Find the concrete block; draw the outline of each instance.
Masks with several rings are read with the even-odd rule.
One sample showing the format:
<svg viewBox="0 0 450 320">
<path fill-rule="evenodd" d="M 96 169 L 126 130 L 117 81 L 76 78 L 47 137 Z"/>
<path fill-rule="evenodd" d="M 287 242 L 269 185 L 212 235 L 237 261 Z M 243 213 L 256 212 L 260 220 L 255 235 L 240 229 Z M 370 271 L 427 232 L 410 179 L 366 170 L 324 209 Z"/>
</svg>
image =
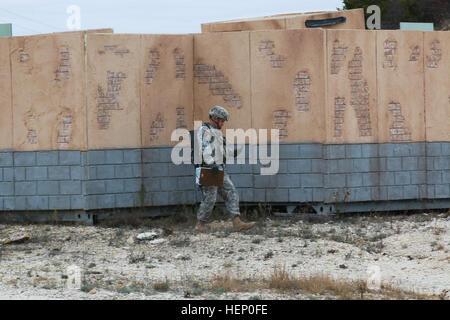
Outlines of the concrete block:
<svg viewBox="0 0 450 320">
<path fill-rule="evenodd" d="M 96 209 L 110 208 L 114 208 L 115 204 L 115 195 L 113 194 L 104 194 L 102 195 L 97 195 L 96 198 Z M 93 209 L 95 208 L 91 208 L 89 209 Z"/>
<path fill-rule="evenodd" d="M 147 192 L 160 190 L 161 186 L 161 178 L 144 178 L 143 180 L 143 184 Z"/>
<path fill-rule="evenodd" d="M 434 170 L 434 157 L 427 157 L 426 160 L 426 170 L 430 171 Z"/>
<path fill-rule="evenodd" d="M 353 172 L 370 172 L 371 170 L 371 159 L 367 158 L 362 158 L 360 159 L 353 159 L 352 163 L 353 165 Z"/>
<path fill-rule="evenodd" d="M 311 162 L 311 172 L 314 173 L 321 173 L 325 172 L 326 168 L 326 161 L 321 159 L 312 159 Z"/>
<path fill-rule="evenodd" d="M 435 185 L 428 185 L 426 186 L 427 188 L 427 198 L 430 199 L 434 199 L 435 197 Z"/>
<path fill-rule="evenodd" d="M 381 170 L 380 167 L 380 159 L 378 158 L 371 158 L 369 159 L 370 167 L 370 171 L 373 172 L 379 172 Z"/>
<path fill-rule="evenodd" d="M 277 189 L 270 189 L 266 190 L 266 201 L 271 202 L 288 202 L 289 200 L 289 189 L 279 188 Z"/>
<path fill-rule="evenodd" d="M 140 164 L 133 164 L 132 167 L 133 176 L 134 178 L 141 177 L 142 177 L 142 165 Z"/>
<path fill-rule="evenodd" d="M 361 145 L 359 144 L 351 144 L 349 145 L 345 145 L 345 150 L 346 158 L 361 158 L 362 156 L 362 152 Z"/>
<path fill-rule="evenodd" d="M 326 189 L 327 188 L 337 188 L 342 187 L 346 185 L 346 174 L 326 174 L 328 175 L 324 175 L 324 180 Z"/>
<path fill-rule="evenodd" d="M 414 143 L 410 144 L 410 155 L 413 156 L 424 156 L 426 153 L 426 143 L 424 142 L 416 142 L 418 143 Z"/>
<path fill-rule="evenodd" d="M 14 179 L 14 169 L 12 168 L 3 168 L 3 178 L 2 176 L 3 181 L 13 181 Z"/>
<path fill-rule="evenodd" d="M 14 152 L 14 166 L 35 166 L 36 164 L 36 153 L 34 152 Z"/>
<path fill-rule="evenodd" d="M 15 197 L 3 197 L 3 209 L 7 211 L 10 210 L 15 210 Z"/>
<path fill-rule="evenodd" d="M 0 152 L 0 167 L 11 166 L 13 165 L 13 153 L 11 152 Z"/>
<path fill-rule="evenodd" d="M 249 188 L 253 187 L 253 175 L 249 174 L 236 174 L 231 176 L 231 179 L 234 185 L 238 188 Z"/>
<path fill-rule="evenodd" d="M 255 175 L 254 178 L 254 187 L 257 188 L 272 188 L 276 186 L 277 184 L 277 176 L 275 175 Z"/>
<path fill-rule="evenodd" d="M 253 189 L 251 188 L 237 188 L 239 199 L 240 202 L 253 202 L 254 200 L 253 193 Z"/>
<path fill-rule="evenodd" d="M 101 150 L 89 150 L 87 153 L 87 160 L 89 165 L 98 165 L 105 164 L 106 162 L 105 151 Z"/>
<path fill-rule="evenodd" d="M 48 167 L 48 179 L 51 180 L 70 180 L 71 178 L 70 167 L 68 166 L 52 166 Z"/>
<path fill-rule="evenodd" d="M 282 159 L 296 159 L 301 158 L 300 151 L 300 146 L 297 144 L 280 144 L 279 147 L 279 158 Z"/>
<path fill-rule="evenodd" d="M 370 187 L 371 189 L 371 200 L 373 201 L 377 201 L 381 200 L 380 197 L 380 187 Z M 387 191 L 386 192 L 387 194 Z"/>
<path fill-rule="evenodd" d="M 59 164 L 62 165 L 80 165 L 81 163 L 81 152 L 79 151 L 59 151 Z"/>
<path fill-rule="evenodd" d="M 389 172 L 380 172 L 379 175 L 379 180 L 380 186 L 384 186 L 395 185 L 395 176 L 393 173 Z"/>
<path fill-rule="evenodd" d="M 300 144 L 300 158 L 323 159 L 323 148 L 322 144 Z"/>
<path fill-rule="evenodd" d="M 313 188 L 313 197 L 312 201 L 316 202 L 320 202 L 324 201 L 324 189 L 322 188 Z"/>
<path fill-rule="evenodd" d="M 155 206 L 163 206 L 168 205 L 169 199 L 169 192 L 153 192 L 152 195 L 152 204 Z"/>
<path fill-rule="evenodd" d="M 325 148 L 325 154 L 327 159 L 344 159 L 345 157 L 345 145 L 327 145 Z"/>
<path fill-rule="evenodd" d="M 97 166 L 89 166 L 84 168 L 87 168 L 87 175 L 86 179 L 89 180 L 94 180 L 98 179 L 97 176 L 96 171 L 97 173 Z"/>
<path fill-rule="evenodd" d="M 151 163 L 149 164 L 144 164 L 143 167 L 143 176 L 146 177 L 161 177 L 168 176 L 168 164 L 166 163 Z"/>
<path fill-rule="evenodd" d="M 14 183 L 12 182 L 0 182 L 0 195 L 5 196 L 14 195 Z"/>
<path fill-rule="evenodd" d="M 22 196 L 15 196 L 14 199 L 14 210 L 27 210 L 27 203 L 26 198 L 28 197 Z"/>
<path fill-rule="evenodd" d="M 388 195 L 387 193 L 388 199 L 389 200 L 398 200 L 403 199 L 403 186 L 388 186 L 387 189 Z"/>
<path fill-rule="evenodd" d="M 159 157 L 160 162 L 163 162 L 172 163 L 171 155 L 172 151 L 172 148 L 162 148 L 159 150 L 159 154 L 160 158 Z"/>
<path fill-rule="evenodd" d="M 82 151 L 81 154 L 81 166 L 85 166 L 89 165 L 88 160 L 88 151 Z"/>
<path fill-rule="evenodd" d="M 352 201 L 368 201 L 372 200 L 372 189 L 369 187 L 361 187 L 359 188 L 352 188 L 348 189 L 349 195 L 350 193 L 349 200 Z"/>
<path fill-rule="evenodd" d="M 378 148 L 378 152 L 380 157 L 393 157 L 394 155 L 394 145 L 390 143 L 385 143 L 383 144 L 379 144 Z"/>
<path fill-rule="evenodd" d="M 444 183 L 443 182 L 442 179 L 442 172 L 440 171 L 428 171 L 427 174 L 427 184 L 431 185 L 435 184 L 435 185 Z M 448 184 L 448 181 L 447 182 Z"/>
<path fill-rule="evenodd" d="M 120 193 L 124 191 L 124 181 L 121 179 L 116 179 L 112 180 L 105 180 L 106 192 L 107 193 Z"/>
<path fill-rule="evenodd" d="M 48 197 L 49 203 L 49 210 L 67 210 L 71 209 L 71 197 L 69 196 L 50 196 Z"/>
<path fill-rule="evenodd" d="M 70 169 L 70 174 L 71 180 L 79 180 L 83 179 L 83 170 L 87 167 L 75 166 L 71 166 Z"/>
<path fill-rule="evenodd" d="M 132 178 L 133 176 L 133 166 L 128 164 L 125 164 L 121 165 L 116 165 L 115 168 L 115 178 Z"/>
<path fill-rule="evenodd" d="M 302 174 L 300 178 L 300 182 L 302 187 L 323 187 L 323 175 L 321 174 Z"/>
<path fill-rule="evenodd" d="M 80 194 L 81 194 L 81 181 L 60 181 L 60 194 L 66 195 L 67 194 L 75 195 Z"/>
<path fill-rule="evenodd" d="M 277 174 L 276 177 L 277 184 L 275 185 L 278 187 L 292 187 L 290 188 L 296 187 L 300 187 L 300 175 L 296 174 Z M 274 187 L 276 186 L 271 186 Z"/>
<path fill-rule="evenodd" d="M 122 164 L 124 161 L 124 155 L 123 150 L 106 150 L 105 153 L 105 163 L 108 164 Z"/>
<path fill-rule="evenodd" d="M 427 191 L 428 186 L 426 185 L 418 185 L 419 191 L 419 199 L 426 199 L 428 198 Z"/>
<path fill-rule="evenodd" d="M 402 167 L 402 161 L 400 157 L 394 157 L 390 158 L 387 158 L 386 162 L 387 164 L 387 170 L 390 171 L 400 171 Z"/>
<path fill-rule="evenodd" d="M 406 157 L 412 155 L 412 148 L 413 150 L 412 144 L 408 143 L 395 143 L 397 144 L 393 144 L 393 149 L 395 158 L 396 157 Z"/>
<path fill-rule="evenodd" d="M 24 167 L 15 167 L 14 170 L 14 180 L 17 181 L 22 181 L 26 180 L 25 176 L 26 168 Z"/>
<path fill-rule="evenodd" d="M 37 165 L 39 166 L 43 166 L 58 165 L 59 158 L 58 151 L 39 151 L 41 152 L 37 152 Z"/>
<path fill-rule="evenodd" d="M 96 167 L 96 178 L 99 179 L 114 179 L 115 177 L 115 166 L 113 165 L 100 165 Z"/>
<path fill-rule="evenodd" d="M 142 159 L 142 154 L 141 149 L 126 149 L 128 150 L 123 150 L 123 153 L 124 163 L 141 163 Z"/>
<path fill-rule="evenodd" d="M 379 185 L 379 173 L 364 173 L 362 174 L 363 180 L 363 186 L 368 186 L 370 187 Z"/>
<path fill-rule="evenodd" d="M 180 177 L 177 179 L 178 185 L 178 190 L 193 190 L 195 187 L 195 177 L 193 176 L 187 176 L 185 177 Z"/>
<path fill-rule="evenodd" d="M 3 199 L 4 198 L 0 197 L 0 211 L 3 211 L 4 209 L 4 204 Z"/>
<path fill-rule="evenodd" d="M 446 183 L 450 183 L 450 170 L 447 170 L 442 172 L 443 182 Z"/>
<path fill-rule="evenodd" d="M 177 180 L 180 178 L 174 177 L 164 177 L 160 179 L 161 191 L 173 191 L 178 190 L 178 184 Z"/>
<path fill-rule="evenodd" d="M 406 199 L 419 199 L 419 187 L 416 185 L 406 185 L 408 186 L 404 186 L 404 191 L 403 191 L 405 200 Z"/>
<path fill-rule="evenodd" d="M 254 189 L 254 201 L 257 202 L 266 202 L 265 191 L 265 189 Z"/>
<path fill-rule="evenodd" d="M 297 159 L 293 160 L 287 160 L 287 172 L 290 173 L 298 173 L 311 172 L 312 166 L 311 161 L 313 160 L 307 159 Z"/>
<path fill-rule="evenodd" d="M 124 193 L 122 194 L 116 194 L 115 197 L 115 207 L 118 208 L 128 208 L 135 207 L 137 206 L 135 202 L 135 194 L 131 193 Z"/>
<path fill-rule="evenodd" d="M 450 142 L 442 142 L 441 145 L 441 152 L 443 156 L 450 156 Z"/>
<path fill-rule="evenodd" d="M 339 160 L 324 160 L 326 167 L 327 173 L 338 173 L 340 172 L 339 167 Z"/>
<path fill-rule="evenodd" d="M 349 187 L 358 187 L 363 186 L 363 174 L 361 173 L 351 173 L 346 175 L 346 186 Z"/>
<path fill-rule="evenodd" d="M 77 209 L 85 209 L 86 207 L 86 200 L 84 196 L 82 195 L 72 195 L 70 199 L 70 207 L 72 210 Z"/>
<path fill-rule="evenodd" d="M 353 163 L 352 159 L 342 159 L 338 160 L 338 172 L 341 173 L 348 173 L 353 171 Z"/>
<path fill-rule="evenodd" d="M 442 144 L 439 142 L 427 142 L 426 147 L 426 155 L 429 156 L 441 156 L 442 154 L 442 147 L 441 149 Z"/>
<path fill-rule="evenodd" d="M 413 171 L 410 173 L 411 177 L 411 184 L 413 185 L 426 184 L 427 181 L 426 176 L 426 172 L 424 171 Z"/>
<path fill-rule="evenodd" d="M 87 194 L 101 194 L 106 193 L 106 188 L 105 181 L 103 180 L 92 180 L 87 182 Z"/>
<path fill-rule="evenodd" d="M 46 180 L 48 175 L 47 174 L 47 167 L 27 167 L 26 170 L 26 180 Z"/>
<path fill-rule="evenodd" d="M 169 176 L 185 176 L 194 175 L 195 173 L 195 167 L 192 165 L 188 164 L 184 164 L 176 165 L 171 163 L 169 164 L 168 165 L 168 170 Z"/>
<path fill-rule="evenodd" d="M 418 170 L 418 157 L 402 157 L 402 170 L 410 170 L 408 171 Z"/>
<path fill-rule="evenodd" d="M 142 183 L 141 179 L 125 179 L 124 182 L 124 192 L 134 193 L 139 192 L 140 192 L 142 187 Z"/>
<path fill-rule="evenodd" d="M 44 196 L 32 196 L 30 197 L 26 197 L 26 209 L 29 210 L 48 210 L 49 208 L 49 201 L 48 197 Z"/>
<path fill-rule="evenodd" d="M 57 181 L 38 181 L 37 184 L 37 194 L 40 195 L 59 195 L 59 182 Z"/>
<path fill-rule="evenodd" d="M 311 188 L 296 188 L 294 189 L 289 189 L 289 202 L 312 202 L 313 200 L 313 189 Z"/>
<path fill-rule="evenodd" d="M 408 172 L 396 172 L 394 173 L 395 179 L 395 185 L 409 185 L 411 182 L 410 173 Z"/>
<path fill-rule="evenodd" d="M 143 149 L 142 152 L 142 162 L 145 163 L 151 163 L 160 162 L 160 157 L 159 148 L 150 148 L 148 149 Z"/>
<path fill-rule="evenodd" d="M 443 156 L 439 157 L 435 157 L 434 160 L 434 170 L 443 170 L 450 169 L 450 157 L 446 156 Z"/>
<path fill-rule="evenodd" d="M 435 185 L 435 198 L 450 198 L 450 185 L 448 182 L 447 184 L 443 184 Z"/>
<path fill-rule="evenodd" d="M 36 182 L 32 181 L 34 182 L 15 182 L 15 195 L 24 195 L 22 196 L 31 195 L 36 195 Z"/>
<path fill-rule="evenodd" d="M 378 157 L 378 149 L 379 145 L 377 144 L 362 144 L 361 147 L 361 157 L 365 158 L 369 158 Z"/>
</svg>

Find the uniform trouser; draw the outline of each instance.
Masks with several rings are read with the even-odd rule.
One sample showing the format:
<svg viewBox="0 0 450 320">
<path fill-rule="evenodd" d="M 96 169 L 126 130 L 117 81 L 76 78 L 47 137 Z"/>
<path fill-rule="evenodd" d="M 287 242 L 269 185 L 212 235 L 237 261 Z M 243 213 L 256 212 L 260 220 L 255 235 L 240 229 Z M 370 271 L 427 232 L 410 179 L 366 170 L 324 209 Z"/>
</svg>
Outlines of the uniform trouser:
<svg viewBox="0 0 450 320">
<path fill-rule="evenodd" d="M 202 194 L 202 200 L 199 208 L 197 214 L 197 219 L 206 222 L 209 220 L 211 214 L 215 204 L 217 195 L 219 193 L 223 199 L 225 203 L 227 211 L 232 215 L 236 216 L 240 215 L 239 202 L 239 197 L 237 191 L 232 182 L 228 174 L 224 173 L 223 187 L 211 186 L 200 186 Z"/>
</svg>

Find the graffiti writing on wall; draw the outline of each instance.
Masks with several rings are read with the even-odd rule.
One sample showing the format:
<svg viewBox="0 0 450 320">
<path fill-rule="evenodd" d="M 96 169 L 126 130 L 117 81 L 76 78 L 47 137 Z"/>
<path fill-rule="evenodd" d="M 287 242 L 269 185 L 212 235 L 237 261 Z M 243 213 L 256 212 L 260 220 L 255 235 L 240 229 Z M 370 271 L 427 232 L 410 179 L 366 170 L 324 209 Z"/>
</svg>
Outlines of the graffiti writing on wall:
<svg viewBox="0 0 450 320">
<path fill-rule="evenodd" d="M 416 46 L 413 46 L 410 48 L 411 52 L 409 60 L 411 62 L 417 62 L 420 56 L 420 48 L 417 44 Z"/>
<path fill-rule="evenodd" d="M 176 109 L 176 113 L 177 117 L 176 128 L 187 128 L 186 122 L 185 119 L 184 107 L 179 107 L 177 108 Z"/>
<path fill-rule="evenodd" d="M 333 41 L 333 48 L 331 58 L 331 63 L 330 67 L 331 71 L 331 74 L 339 74 L 339 72 L 344 62 L 346 57 L 345 55 L 348 47 L 340 44 L 338 40 Z"/>
<path fill-rule="evenodd" d="M 111 112 L 114 110 L 120 110 L 124 109 L 119 105 L 118 99 L 121 87 L 122 81 L 126 78 L 126 74 L 122 72 L 113 72 L 107 71 L 107 88 L 106 93 L 100 85 L 98 86 L 97 95 L 97 118 L 98 128 L 101 130 L 107 130 L 109 127 L 111 119 Z"/>
<path fill-rule="evenodd" d="M 233 107 L 242 108 L 242 100 L 241 96 L 233 91 L 232 86 L 229 82 L 228 78 L 220 71 L 213 65 L 199 64 L 194 64 L 194 76 L 197 80 L 199 84 L 208 84 L 211 94 L 215 96 L 222 96 L 226 104 Z"/>
<path fill-rule="evenodd" d="M 70 80 L 70 63 L 71 55 L 68 48 L 64 46 L 59 49 L 59 65 L 56 71 L 55 72 L 55 78 L 54 80 L 58 82 L 64 80 Z"/>
<path fill-rule="evenodd" d="M 65 110 L 59 114 L 58 119 L 59 127 L 57 139 L 57 143 L 58 143 L 60 147 L 65 148 L 63 147 L 68 147 L 70 143 L 72 131 L 72 123 L 73 119 L 72 114 L 69 110 Z"/>
<path fill-rule="evenodd" d="M 394 120 L 390 129 L 391 141 L 411 141 L 411 133 L 405 125 L 405 119 L 403 115 L 402 116 L 402 111 L 400 103 L 396 102 L 389 102 L 389 109 L 392 115 Z"/>
<path fill-rule="evenodd" d="M 38 138 L 37 131 L 38 133 L 37 127 L 38 115 L 31 109 L 25 113 L 25 126 L 27 130 L 27 142 L 30 144 L 38 144 Z"/>
<path fill-rule="evenodd" d="M 157 71 L 160 65 L 160 53 L 158 50 L 152 49 L 150 51 L 150 61 L 145 74 L 145 79 L 147 84 L 152 84 L 153 81 L 155 77 Z"/>
<path fill-rule="evenodd" d="M 348 66 L 348 75 L 351 85 L 351 95 L 350 104 L 355 111 L 358 124 L 359 134 L 361 136 L 372 136 L 370 115 L 369 98 L 370 93 L 367 81 L 362 77 L 363 70 L 363 66 L 362 62 L 363 58 L 363 53 L 361 47 L 356 47 L 354 53 L 352 60 L 349 61 Z"/>
<path fill-rule="evenodd" d="M 129 53 L 129 50 L 124 48 L 121 48 L 117 45 L 107 45 L 103 47 L 103 50 L 98 50 L 98 54 L 101 54 L 112 53 L 121 57 L 125 57 L 123 56 Z"/>
<path fill-rule="evenodd" d="M 395 63 L 395 58 L 398 44 L 396 40 L 394 40 L 388 39 L 384 41 L 384 59 L 383 68 L 393 68 L 397 65 Z"/>
<path fill-rule="evenodd" d="M 441 56 L 440 41 L 439 41 L 436 40 L 431 43 L 431 56 L 427 56 L 427 67 L 430 68 L 438 68 L 439 66 L 439 61 L 441 60 Z"/>
<path fill-rule="evenodd" d="M 345 108 L 346 106 L 345 101 L 345 97 L 335 97 L 335 102 L 334 123 L 334 137 L 342 137 L 344 120 Z"/>
<path fill-rule="evenodd" d="M 270 58 L 270 61 L 272 65 L 272 68 L 282 68 L 286 59 L 286 57 L 280 55 L 276 55 L 274 51 L 275 47 L 275 45 L 274 41 L 268 40 L 264 40 L 259 43 L 258 51 Z"/>
<path fill-rule="evenodd" d="M 295 82 L 294 84 L 295 92 L 296 106 L 298 111 L 302 112 L 306 112 L 310 111 L 309 98 L 309 93 L 310 89 L 311 81 L 309 74 L 305 71 L 300 71 L 296 76 Z"/>
<path fill-rule="evenodd" d="M 186 68 L 184 62 L 184 54 L 182 50 L 178 48 L 176 48 L 173 50 L 173 54 L 175 61 L 175 78 L 178 79 L 185 79 L 185 72 Z"/>
<path fill-rule="evenodd" d="M 160 132 L 162 132 L 164 129 L 164 119 L 161 113 L 158 113 L 155 120 L 152 123 L 150 131 L 150 141 L 152 141 L 156 140 L 159 136 Z"/>
<path fill-rule="evenodd" d="M 273 123 L 272 128 L 280 130 L 279 131 L 279 136 L 280 140 L 288 137 L 287 123 L 289 119 L 290 117 L 291 119 L 291 112 L 290 112 L 286 110 L 277 110 L 273 112 Z"/>
</svg>

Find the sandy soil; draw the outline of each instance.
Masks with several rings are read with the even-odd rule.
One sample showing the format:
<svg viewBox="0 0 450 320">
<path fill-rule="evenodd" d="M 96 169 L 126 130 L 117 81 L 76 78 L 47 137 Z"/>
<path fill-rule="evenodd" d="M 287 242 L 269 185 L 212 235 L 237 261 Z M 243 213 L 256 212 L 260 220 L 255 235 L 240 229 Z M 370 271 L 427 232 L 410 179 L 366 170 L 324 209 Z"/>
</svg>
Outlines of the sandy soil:
<svg viewBox="0 0 450 320">
<path fill-rule="evenodd" d="M 139 226 L 126 226 L 11 225 L 0 224 L 0 239 L 23 233 L 30 233 L 30 239 L 22 243 L 0 245 L 0 299 L 255 299 L 333 299 L 341 297 L 332 293 L 313 293 L 302 290 L 278 290 L 274 288 L 250 286 L 235 292 L 217 284 L 217 279 L 229 277 L 253 283 L 270 278 L 276 270 L 283 270 L 294 278 L 321 275 L 348 282 L 359 280 L 369 285 L 374 298 L 382 299 L 387 297 L 375 294 L 380 285 L 446 299 L 450 299 L 450 213 L 421 213 L 410 215 L 353 215 L 327 217 L 305 214 L 295 214 L 289 218 L 268 217 L 259 219 L 254 229 L 241 233 L 233 232 L 230 220 L 217 220 L 211 223 L 211 232 L 199 234 L 193 231 L 194 219 L 148 219 Z M 137 236 L 144 232 L 153 232 L 157 235 L 151 240 L 137 240 Z M 77 287 L 76 276 L 69 271 L 70 266 L 79 266 L 81 283 Z M 68 280 L 75 281 L 75 288 L 69 288 Z"/>
</svg>

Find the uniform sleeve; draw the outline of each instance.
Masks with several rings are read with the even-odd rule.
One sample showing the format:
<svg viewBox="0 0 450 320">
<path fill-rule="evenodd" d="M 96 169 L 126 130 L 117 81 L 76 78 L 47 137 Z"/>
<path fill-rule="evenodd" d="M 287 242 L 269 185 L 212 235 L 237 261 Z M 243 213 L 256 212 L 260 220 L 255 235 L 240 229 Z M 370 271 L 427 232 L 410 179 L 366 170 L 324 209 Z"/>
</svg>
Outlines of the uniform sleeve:
<svg viewBox="0 0 450 320">
<path fill-rule="evenodd" d="M 212 153 L 213 149 L 212 148 L 213 136 L 211 132 L 207 127 L 203 126 L 198 130 L 197 137 L 199 145 L 201 145 L 201 149 L 203 160 L 203 162 L 209 165 L 214 163 L 214 159 Z"/>
</svg>

